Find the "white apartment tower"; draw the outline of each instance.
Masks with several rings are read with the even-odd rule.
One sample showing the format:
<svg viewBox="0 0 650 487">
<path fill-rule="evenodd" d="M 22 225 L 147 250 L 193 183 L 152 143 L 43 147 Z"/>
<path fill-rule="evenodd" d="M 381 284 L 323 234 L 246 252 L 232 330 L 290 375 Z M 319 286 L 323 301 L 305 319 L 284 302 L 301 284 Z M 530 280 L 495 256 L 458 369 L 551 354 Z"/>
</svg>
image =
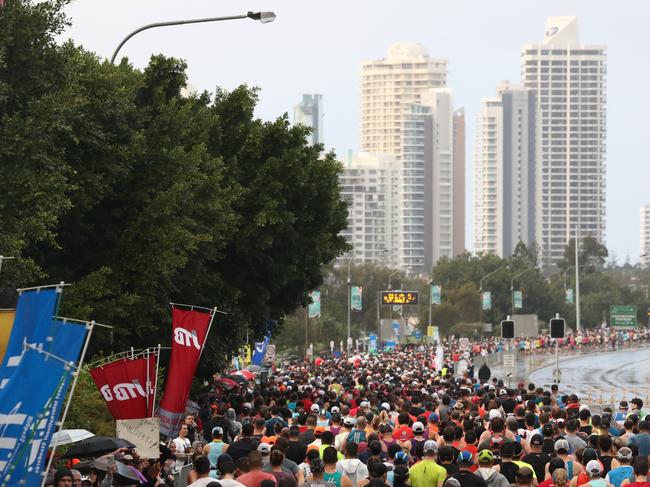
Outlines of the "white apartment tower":
<svg viewBox="0 0 650 487">
<path fill-rule="evenodd" d="M 650 204 L 641 207 L 640 213 L 640 262 L 642 266 L 646 267 L 650 266 Z"/>
<path fill-rule="evenodd" d="M 324 116 L 323 111 L 323 98 L 321 94 L 303 94 L 302 101 L 294 107 L 293 111 L 295 124 L 300 124 L 312 128 L 312 133 L 310 139 L 311 145 L 320 144 L 324 144 L 323 129 L 323 120 Z"/>
<path fill-rule="evenodd" d="M 357 262 L 397 265 L 396 244 L 398 237 L 398 229 L 393 225 L 396 220 L 399 175 L 399 167 L 394 156 L 382 154 L 359 153 L 351 157 L 339 178 L 342 190 L 342 197 L 348 204 L 348 226 L 342 235 L 353 248 L 349 256 Z"/>
<path fill-rule="evenodd" d="M 474 247 L 476 251 L 508 257 L 512 254 L 518 242 L 530 245 L 535 241 L 535 193 L 536 145 L 536 99 L 534 91 L 503 82 L 497 88 L 496 98 L 483 100 L 483 107 L 478 119 L 474 174 L 474 230 L 475 240 Z"/>
<path fill-rule="evenodd" d="M 553 266 L 563 255 L 565 246 L 578 227 L 581 238 L 590 235 L 603 242 L 605 238 L 605 209 L 606 103 L 606 47 L 599 45 L 579 44 L 576 17 L 551 17 L 547 21 L 543 43 L 523 45 L 521 56 L 522 82 L 525 87 L 535 91 L 537 98 L 537 120 L 538 158 L 536 180 L 537 191 L 536 240 L 542 250 L 542 260 L 545 267 Z"/>
<path fill-rule="evenodd" d="M 454 172 L 458 172 L 460 159 L 454 160 L 454 116 L 451 90 L 445 89 L 446 75 L 446 61 L 430 59 L 422 46 L 418 44 L 399 43 L 391 46 L 387 59 L 363 63 L 361 73 L 361 95 L 362 105 L 361 146 L 363 151 L 388 154 L 396 159 L 398 171 L 397 190 L 391 229 L 396 235 L 387 249 L 397 260 L 392 264 L 414 272 L 428 272 L 441 256 L 454 256 Z"/>
</svg>

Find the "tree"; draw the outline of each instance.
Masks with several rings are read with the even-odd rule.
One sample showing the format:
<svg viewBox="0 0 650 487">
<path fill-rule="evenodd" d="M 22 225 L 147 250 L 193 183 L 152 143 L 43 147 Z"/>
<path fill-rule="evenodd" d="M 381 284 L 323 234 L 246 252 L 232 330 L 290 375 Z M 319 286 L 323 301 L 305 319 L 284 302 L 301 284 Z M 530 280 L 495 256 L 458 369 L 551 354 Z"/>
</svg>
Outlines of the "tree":
<svg viewBox="0 0 650 487">
<path fill-rule="evenodd" d="M 607 248 L 592 236 L 583 237 L 579 250 L 579 263 L 584 272 L 589 273 L 595 272 L 604 268 L 608 254 Z M 571 267 L 575 266 L 575 239 L 570 239 L 565 249 L 563 258 L 558 263 L 558 267 L 562 272 Z"/>
</svg>

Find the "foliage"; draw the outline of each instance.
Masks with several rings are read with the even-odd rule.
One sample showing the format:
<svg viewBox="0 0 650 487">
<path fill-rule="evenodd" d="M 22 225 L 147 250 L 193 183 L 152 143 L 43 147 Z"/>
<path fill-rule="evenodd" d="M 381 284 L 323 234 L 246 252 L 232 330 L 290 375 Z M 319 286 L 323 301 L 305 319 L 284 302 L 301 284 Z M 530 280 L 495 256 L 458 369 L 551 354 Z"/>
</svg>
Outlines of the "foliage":
<svg viewBox="0 0 650 487">
<path fill-rule="evenodd" d="M 93 433 L 98 436 L 115 436 L 115 422 L 107 406 L 106 402 L 97 388 L 89 372 L 89 367 L 86 365 L 81 368 L 74 393 L 66 419 L 65 425 L 66 429 L 85 429 Z"/>
<path fill-rule="evenodd" d="M 261 337 L 269 319 L 280 319 L 306 303 L 308 292 L 322 283 L 323 267 L 348 248 L 339 234 L 346 224 L 347 209 L 340 196 L 338 177 L 341 167 L 332 153 L 322 154 L 322 147 L 308 145 L 306 128 L 290 126 L 286 115 L 267 122 L 253 117 L 259 92 L 246 86 L 183 97 L 181 91 L 187 83 L 186 66 L 182 61 L 154 55 L 144 72 L 133 68 L 125 59 L 117 67 L 69 42 L 60 46 L 53 41 L 68 23 L 61 9 L 65 1 L 10 0 L 0 11 L 0 165 L 4 177 L 0 199 L 0 254 L 17 257 L 0 275 L 0 307 L 13 304 L 15 287 L 63 281 L 75 283 L 63 294 L 62 313 L 115 326 L 112 340 L 101 339 L 91 342 L 90 354 L 170 343 L 169 305 L 170 301 L 217 307 L 229 314 L 217 316 L 202 359 L 201 374 L 207 376 L 247 337 Z"/>
</svg>

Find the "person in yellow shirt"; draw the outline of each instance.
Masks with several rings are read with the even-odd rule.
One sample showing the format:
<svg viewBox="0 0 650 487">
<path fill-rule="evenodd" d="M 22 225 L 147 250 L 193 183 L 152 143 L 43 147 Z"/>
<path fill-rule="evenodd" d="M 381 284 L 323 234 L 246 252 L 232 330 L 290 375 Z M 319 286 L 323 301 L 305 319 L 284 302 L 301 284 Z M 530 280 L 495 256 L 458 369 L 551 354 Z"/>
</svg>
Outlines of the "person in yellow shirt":
<svg viewBox="0 0 650 487">
<path fill-rule="evenodd" d="M 409 476 L 411 487 L 442 487 L 447 474 L 447 472 L 445 468 L 436 463 L 436 459 L 438 450 L 438 446 L 436 442 L 432 440 L 428 440 L 424 443 L 423 450 L 423 459 L 411 467 L 409 471 Z"/>
</svg>

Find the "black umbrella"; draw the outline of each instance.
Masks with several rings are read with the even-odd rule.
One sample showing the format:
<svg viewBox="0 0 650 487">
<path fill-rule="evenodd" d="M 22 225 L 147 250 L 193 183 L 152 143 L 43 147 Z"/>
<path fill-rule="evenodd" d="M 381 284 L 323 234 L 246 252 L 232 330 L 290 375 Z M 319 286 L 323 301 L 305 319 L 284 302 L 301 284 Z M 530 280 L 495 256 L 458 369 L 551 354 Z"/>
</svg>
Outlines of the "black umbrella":
<svg viewBox="0 0 650 487">
<path fill-rule="evenodd" d="M 66 458 L 92 458 L 101 456 L 107 453 L 111 453 L 120 448 L 135 448 L 135 445 L 128 441 L 120 438 L 98 436 L 94 436 L 78 443 L 65 453 Z"/>
<path fill-rule="evenodd" d="M 244 377 L 240 375 L 225 375 L 221 377 L 223 378 L 230 379 L 240 384 L 247 384 L 248 380 Z"/>
<path fill-rule="evenodd" d="M 115 463 L 117 470 L 114 474 L 113 479 L 113 485 L 132 485 L 135 483 L 140 483 L 138 477 L 133 470 L 121 462 L 118 461 L 113 463 Z M 93 460 L 82 462 L 75 465 L 75 469 L 80 471 L 82 473 L 87 474 L 92 467 L 100 471 L 107 472 L 110 461 L 109 459 L 110 455 Z"/>
</svg>

